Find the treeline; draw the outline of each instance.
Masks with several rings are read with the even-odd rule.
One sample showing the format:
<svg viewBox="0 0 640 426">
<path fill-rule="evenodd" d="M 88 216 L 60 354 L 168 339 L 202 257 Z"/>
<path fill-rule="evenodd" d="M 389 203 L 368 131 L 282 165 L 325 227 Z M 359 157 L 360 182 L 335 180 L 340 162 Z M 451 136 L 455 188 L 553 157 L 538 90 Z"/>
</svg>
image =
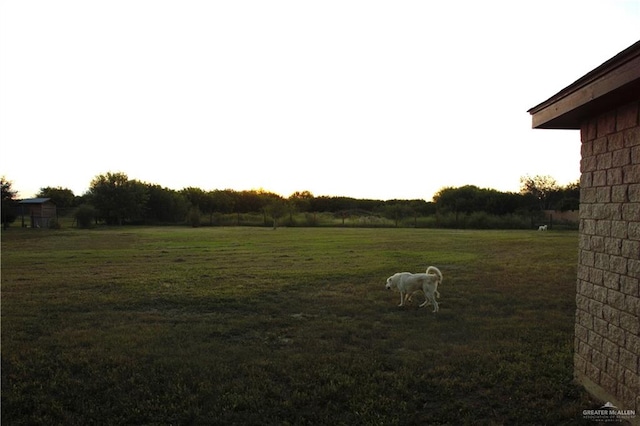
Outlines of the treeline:
<svg viewBox="0 0 640 426">
<path fill-rule="evenodd" d="M 228 189 L 207 191 L 193 187 L 175 190 L 131 179 L 125 173 L 108 173 L 94 177 L 87 193 L 77 197 L 71 190 L 58 187 L 43 187 L 36 196 L 51 198 L 62 215 L 72 215 L 77 226 L 86 227 L 101 223 L 109 225 L 138 224 L 186 224 L 194 225 L 243 224 L 243 215 L 251 214 L 260 218 L 259 223 L 266 225 L 320 225 L 319 214 L 331 215 L 340 225 L 354 218 L 369 218 L 359 222 L 365 224 L 383 224 L 382 219 L 395 226 L 414 225 L 452 227 L 497 227 L 486 225 L 488 217 L 504 217 L 516 215 L 528 218 L 540 218 L 542 210 L 577 210 L 579 201 L 579 183 L 559 187 L 553 178 L 546 176 L 522 177 L 520 193 L 502 192 L 470 185 L 459 187 L 447 187 L 440 190 L 430 202 L 421 199 L 411 200 L 389 200 L 359 199 L 342 196 L 315 196 L 307 191 L 295 192 L 286 198 L 274 193 L 262 190 L 237 191 Z M 484 226 L 474 226 L 469 217 L 483 217 Z M 508 227 L 529 226 L 520 224 Z M 419 220 L 429 217 L 429 221 Z"/>
</svg>

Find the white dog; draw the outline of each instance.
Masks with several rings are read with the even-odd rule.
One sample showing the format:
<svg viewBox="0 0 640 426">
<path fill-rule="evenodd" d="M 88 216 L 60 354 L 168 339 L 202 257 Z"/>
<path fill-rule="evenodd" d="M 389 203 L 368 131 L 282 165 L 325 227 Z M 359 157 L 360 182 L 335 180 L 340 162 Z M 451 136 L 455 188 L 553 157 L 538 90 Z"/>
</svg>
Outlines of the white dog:
<svg viewBox="0 0 640 426">
<path fill-rule="evenodd" d="M 441 271 L 437 268 L 433 266 L 429 266 L 425 273 L 421 273 L 415 274 L 407 272 L 397 273 L 387 279 L 386 285 L 386 289 L 397 289 L 400 293 L 400 306 L 404 306 L 406 300 L 415 292 L 420 290 L 424 292 L 426 300 L 419 307 L 425 306 L 430 302 L 434 307 L 433 313 L 440 309 L 436 300 L 436 295 L 439 299 L 440 294 L 437 289 L 439 284 L 441 284 L 443 279 Z"/>
<path fill-rule="evenodd" d="M 547 231 L 548 226 L 546 225 L 541 225 L 540 227 L 539 225 L 538 231 Z"/>
</svg>

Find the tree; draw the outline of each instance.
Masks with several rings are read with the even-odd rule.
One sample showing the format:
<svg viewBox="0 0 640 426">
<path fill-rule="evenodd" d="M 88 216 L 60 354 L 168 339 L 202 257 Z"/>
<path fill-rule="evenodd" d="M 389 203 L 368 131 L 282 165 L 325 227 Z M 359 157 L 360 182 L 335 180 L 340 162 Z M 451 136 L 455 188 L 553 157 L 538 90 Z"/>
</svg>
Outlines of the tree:
<svg viewBox="0 0 640 426">
<path fill-rule="evenodd" d="M 44 187 L 46 188 L 41 188 L 36 197 L 43 198 L 49 198 L 56 204 L 57 208 L 62 210 L 73 207 L 75 203 L 76 198 L 72 190 L 60 187 Z"/>
<path fill-rule="evenodd" d="M 579 209 L 580 199 L 580 185 L 578 180 L 565 186 L 560 189 L 561 196 L 559 201 L 555 204 L 555 209 L 560 211 L 577 210 Z"/>
<path fill-rule="evenodd" d="M 0 179 L 1 193 L 1 207 L 2 215 L 1 213 L 3 227 L 6 231 L 10 223 L 14 222 L 17 217 L 16 211 L 17 209 L 17 203 L 15 199 L 17 192 L 12 190 L 12 182 L 7 180 L 3 175 Z"/>
<path fill-rule="evenodd" d="M 311 205 L 311 201 L 313 197 L 312 193 L 308 191 L 298 191 L 290 195 L 288 199 L 289 220 L 292 225 L 294 222 L 293 218 L 293 214 L 297 212 L 304 213 L 308 211 Z"/>
<path fill-rule="evenodd" d="M 287 202 L 283 199 L 279 197 L 272 197 L 265 206 L 265 213 L 271 217 L 273 221 L 273 229 L 275 230 L 278 225 L 278 220 L 283 216 L 284 216 L 287 210 Z"/>
<path fill-rule="evenodd" d="M 232 192 L 229 190 L 215 190 L 207 193 L 207 194 L 211 201 L 212 206 L 212 210 L 210 214 L 210 224 L 213 224 L 213 214 L 216 213 L 221 214 L 232 213 L 235 203 Z"/>
<path fill-rule="evenodd" d="M 415 214 L 415 212 L 409 204 L 405 203 L 395 203 L 386 205 L 384 209 L 384 214 L 386 218 L 394 220 L 396 228 L 399 224 L 399 221 L 406 217 L 410 216 Z"/>
<path fill-rule="evenodd" d="M 358 208 L 360 204 L 356 199 L 348 197 L 334 196 L 319 196 L 321 197 L 316 197 L 309 201 L 311 202 L 310 211 L 321 212 L 332 212 L 336 214 L 341 214 L 344 212 L 354 210 Z"/>
<path fill-rule="evenodd" d="M 298 191 L 290 195 L 288 199 L 290 203 L 295 210 L 299 212 L 307 212 L 311 205 L 311 201 L 314 198 L 312 193 L 308 191 Z"/>
<path fill-rule="evenodd" d="M 109 224 L 116 224 L 121 225 L 127 220 L 133 221 L 140 220 L 144 217 L 144 213 L 148 196 L 146 185 L 135 180 L 129 180 L 126 174 L 120 172 L 114 173 L 109 172 L 105 175 L 100 175 L 93 179 L 89 190 L 91 201 L 97 210 L 99 215 L 103 219 Z"/>
<path fill-rule="evenodd" d="M 188 202 L 184 194 L 161 186 L 148 184 L 146 185 L 148 194 L 148 199 L 146 203 L 145 214 L 145 221 L 164 223 L 178 223 L 185 219 L 189 207 Z"/>
<path fill-rule="evenodd" d="M 426 201 L 422 199 L 417 199 L 413 200 L 408 200 L 407 203 L 415 213 L 417 215 L 425 216 L 432 215 L 436 213 L 436 207 L 435 203 Z"/>
<path fill-rule="evenodd" d="M 551 208 L 550 203 L 550 199 L 553 193 L 558 191 L 559 187 L 555 179 L 548 175 L 542 176 L 539 175 L 532 177 L 528 176 L 529 175 L 520 178 L 521 187 L 520 191 L 523 195 L 531 197 L 537 204 L 537 208 L 540 210 L 546 210 Z"/>
<path fill-rule="evenodd" d="M 447 187 L 440 190 L 434 195 L 434 200 L 440 210 L 455 212 L 456 214 L 461 213 L 470 213 L 474 211 L 480 211 L 485 209 L 481 202 L 481 189 L 473 185 L 466 185 L 466 186 L 455 188 L 451 187 Z"/>
<path fill-rule="evenodd" d="M 82 204 L 75 210 L 74 217 L 79 228 L 91 228 L 95 219 L 97 213 L 95 208 L 93 206 L 86 204 Z"/>
<path fill-rule="evenodd" d="M 200 226 L 200 220 L 201 212 L 199 208 L 195 205 L 192 205 L 191 209 L 189 211 L 188 217 L 188 221 L 191 225 L 191 226 L 195 228 Z"/>
<path fill-rule="evenodd" d="M 237 212 L 247 213 L 250 212 L 264 212 L 266 206 L 272 198 L 281 198 L 277 195 L 261 189 L 258 190 L 252 190 L 237 192 L 236 197 L 235 208 Z"/>
<path fill-rule="evenodd" d="M 183 195 L 192 206 L 196 206 L 201 211 L 205 211 L 205 207 L 207 203 L 207 196 L 206 192 L 199 188 L 191 187 L 187 187 L 189 188 L 184 188 L 181 192 Z"/>
<path fill-rule="evenodd" d="M 488 213 L 498 215 L 503 215 L 515 213 L 518 210 L 524 205 L 524 200 L 523 196 L 517 193 L 509 192 L 502 192 L 491 189 L 485 193 L 486 198 L 485 203 L 485 211 Z"/>
</svg>

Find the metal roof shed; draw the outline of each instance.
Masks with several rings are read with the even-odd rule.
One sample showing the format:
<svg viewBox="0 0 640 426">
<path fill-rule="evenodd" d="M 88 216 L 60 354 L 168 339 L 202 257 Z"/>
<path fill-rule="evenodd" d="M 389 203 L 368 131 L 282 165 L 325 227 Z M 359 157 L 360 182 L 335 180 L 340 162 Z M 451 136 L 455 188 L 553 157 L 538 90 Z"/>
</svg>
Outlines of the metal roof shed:
<svg viewBox="0 0 640 426">
<path fill-rule="evenodd" d="M 57 218 L 57 208 L 55 203 L 49 198 L 32 198 L 19 201 L 20 211 L 22 219 L 22 227 L 26 227 L 25 220 L 25 216 L 30 217 L 30 227 L 35 228 L 44 228 L 48 227 L 51 219 Z"/>
</svg>

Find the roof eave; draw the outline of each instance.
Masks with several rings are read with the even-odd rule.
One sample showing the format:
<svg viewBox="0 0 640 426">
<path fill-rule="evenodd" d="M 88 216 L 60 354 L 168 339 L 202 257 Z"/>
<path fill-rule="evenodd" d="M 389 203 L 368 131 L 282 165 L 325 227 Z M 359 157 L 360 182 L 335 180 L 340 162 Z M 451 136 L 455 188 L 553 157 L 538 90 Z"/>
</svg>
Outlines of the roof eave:
<svg viewBox="0 0 640 426">
<path fill-rule="evenodd" d="M 640 40 L 612 58 L 540 104 L 527 111 L 532 115 L 532 127 L 542 129 L 579 129 L 584 120 L 610 110 L 616 106 L 640 99 Z"/>
<path fill-rule="evenodd" d="M 51 202 L 55 204 L 51 198 L 48 198 L 40 197 L 38 198 L 34 198 L 24 199 L 17 202 L 20 204 L 42 204 L 47 202 Z"/>
</svg>

